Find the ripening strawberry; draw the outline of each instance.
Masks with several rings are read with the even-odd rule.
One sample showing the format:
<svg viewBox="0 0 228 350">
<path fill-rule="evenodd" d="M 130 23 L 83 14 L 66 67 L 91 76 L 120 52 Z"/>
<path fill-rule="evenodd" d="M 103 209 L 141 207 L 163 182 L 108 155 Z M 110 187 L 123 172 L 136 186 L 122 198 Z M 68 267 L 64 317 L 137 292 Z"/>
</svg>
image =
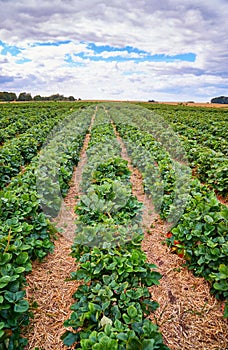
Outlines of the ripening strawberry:
<svg viewBox="0 0 228 350">
<path fill-rule="evenodd" d="M 171 232 L 168 232 L 167 234 L 167 238 L 171 238 L 173 236 Z"/>
<path fill-rule="evenodd" d="M 185 257 L 184 256 L 184 252 L 185 253 L 184 249 L 180 250 L 178 250 L 178 254 L 177 255 L 181 258 Z"/>
<path fill-rule="evenodd" d="M 174 240 L 174 245 L 181 244 L 181 242 L 177 240 Z"/>
</svg>

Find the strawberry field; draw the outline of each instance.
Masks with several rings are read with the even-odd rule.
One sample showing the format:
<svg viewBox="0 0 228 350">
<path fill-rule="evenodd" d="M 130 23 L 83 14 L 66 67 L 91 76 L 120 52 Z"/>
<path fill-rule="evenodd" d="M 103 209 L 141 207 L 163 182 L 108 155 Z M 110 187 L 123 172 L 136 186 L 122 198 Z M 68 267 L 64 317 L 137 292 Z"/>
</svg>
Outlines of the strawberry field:
<svg viewBox="0 0 228 350">
<path fill-rule="evenodd" d="M 160 257 L 163 263 L 169 259 L 177 261 L 176 269 L 182 269 L 185 274 L 190 274 L 193 282 L 199 280 L 209 288 L 215 306 L 223 311 L 211 321 L 220 323 L 217 327 L 227 333 L 228 268 L 227 264 L 228 248 L 227 202 L 228 174 L 227 145 L 228 117 L 227 110 L 222 110 L 146 104 L 142 106 L 122 103 L 44 103 L 0 104 L 0 111 L 0 267 L 0 349 L 61 349 L 117 349 L 188 349 L 188 345 L 179 347 L 170 340 L 174 337 L 168 329 L 170 320 L 166 321 L 166 329 L 159 320 L 164 312 L 159 310 L 159 303 L 154 296 L 159 285 L 167 276 L 159 270 Z M 32 319 L 32 313 L 36 314 L 36 295 L 28 296 L 27 283 L 36 272 L 37 264 L 42 268 L 42 260 L 54 258 L 56 240 L 60 236 L 67 242 L 65 228 L 70 238 L 70 254 L 74 260 L 74 268 L 66 279 L 79 283 L 73 292 L 73 302 L 68 305 L 62 327 L 66 329 L 58 337 L 58 345 L 45 345 L 36 343 L 34 328 L 28 326 Z M 148 249 L 144 249 L 144 241 L 148 234 L 153 235 L 153 227 L 160 223 L 161 249 L 165 244 L 167 256 L 159 256 L 159 251 L 151 243 Z M 210 340 L 203 339 L 201 345 L 211 343 L 205 349 L 226 349 L 226 334 Z M 74 184 L 78 188 L 69 207 L 71 213 L 62 209 L 63 202 L 67 205 L 70 191 Z M 136 173 L 145 197 L 143 201 L 135 189 L 134 177 Z M 170 289 L 163 292 L 169 296 L 171 308 L 178 293 Z M 149 225 L 145 231 L 146 199 L 151 209 L 146 213 Z M 57 229 L 55 219 L 62 212 L 61 227 Z M 68 215 L 73 223 L 67 229 Z M 209 311 L 212 307 L 205 310 L 205 317 L 210 317 Z M 73 176 L 77 168 L 80 176 Z M 200 318 L 203 314 L 204 307 L 200 312 Z M 149 256 L 149 250 L 152 255 L 152 262 Z"/>
</svg>

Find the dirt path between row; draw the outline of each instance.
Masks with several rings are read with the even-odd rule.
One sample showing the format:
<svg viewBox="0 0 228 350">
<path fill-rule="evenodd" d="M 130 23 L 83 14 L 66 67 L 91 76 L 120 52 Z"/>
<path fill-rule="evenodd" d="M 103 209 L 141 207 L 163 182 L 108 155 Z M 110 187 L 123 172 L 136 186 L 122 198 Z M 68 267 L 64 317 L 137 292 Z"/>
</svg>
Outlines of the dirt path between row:
<svg viewBox="0 0 228 350">
<path fill-rule="evenodd" d="M 196 277 L 182 265 L 184 261 L 176 255 L 172 254 L 170 250 L 164 243 L 168 227 L 154 212 L 153 205 L 144 193 L 141 174 L 137 169 L 132 167 L 131 162 L 124 145 L 118 134 L 116 134 L 122 148 L 122 157 L 129 162 L 129 167 L 132 172 L 131 178 L 133 193 L 144 206 L 142 225 L 144 229 L 145 237 L 142 246 L 147 255 L 149 262 L 154 263 L 158 266 L 158 270 L 163 276 L 159 285 L 151 288 L 153 299 L 159 302 L 160 306 L 155 315 L 151 315 L 151 319 L 159 325 L 165 342 L 171 350 L 188 350 L 192 349 L 207 350 L 228 350 L 228 324 L 222 317 L 223 313 L 220 302 L 210 295 L 208 284 L 201 278 Z M 55 251 L 47 257 L 43 263 L 33 263 L 33 273 L 28 275 L 27 295 L 30 303 L 34 300 L 38 302 L 38 306 L 34 311 L 34 317 L 25 335 L 30 340 L 26 350 L 32 350 L 36 347 L 40 350 L 64 350 L 72 348 L 63 346 L 60 337 L 64 332 L 63 322 L 71 315 L 70 306 L 75 300 L 71 297 L 80 283 L 76 281 L 64 281 L 76 267 L 74 259 L 70 257 L 75 214 L 73 209 L 76 203 L 75 197 L 80 195 L 79 184 L 81 180 L 83 167 L 86 162 L 86 149 L 91 135 L 87 134 L 81 154 L 79 163 L 73 174 L 71 187 L 65 199 L 65 208 L 59 218 L 59 224 L 62 228 L 66 223 L 65 209 L 71 213 L 69 221 L 62 234 L 55 243 Z"/>
</svg>

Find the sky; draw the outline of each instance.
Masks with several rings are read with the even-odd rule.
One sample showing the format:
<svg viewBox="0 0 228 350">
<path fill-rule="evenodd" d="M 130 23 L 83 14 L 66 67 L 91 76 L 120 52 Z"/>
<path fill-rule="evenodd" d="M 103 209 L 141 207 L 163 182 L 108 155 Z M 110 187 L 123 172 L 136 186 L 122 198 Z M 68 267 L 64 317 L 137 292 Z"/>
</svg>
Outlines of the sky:
<svg viewBox="0 0 228 350">
<path fill-rule="evenodd" d="M 107 1 L 91 0 L 0 0 L 0 91 L 25 92 L 35 95 L 49 96 L 57 93 L 83 99 L 140 100 L 173 101 L 184 101 L 207 102 L 214 97 L 228 94 L 228 0 L 129 0 L 111 0 Z"/>
</svg>

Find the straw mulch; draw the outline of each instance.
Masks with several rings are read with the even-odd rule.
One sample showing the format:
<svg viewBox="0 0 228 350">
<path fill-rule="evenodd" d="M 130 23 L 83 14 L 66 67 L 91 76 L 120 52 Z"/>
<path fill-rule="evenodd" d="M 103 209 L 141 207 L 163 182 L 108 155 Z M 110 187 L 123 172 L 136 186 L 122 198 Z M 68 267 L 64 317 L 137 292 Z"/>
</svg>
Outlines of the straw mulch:
<svg viewBox="0 0 228 350">
<path fill-rule="evenodd" d="M 132 167 L 125 148 L 118 135 L 117 135 L 122 147 L 122 156 L 129 161 L 129 166 L 132 171 L 131 181 L 133 186 L 133 194 L 144 204 L 143 219 L 143 226 L 145 230 L 145 238 L 142 246 L 147 255 L 149 262 L 154 263 L 158 266 L 158 270 L 163 276 L 159 286 L 154 286 L 150 289 L 153 299 L 159 302 L 160 306 L 155 315 L 151 315 L 151 319 L 158 324 L 163 335 L 164 341 L 171 350 L 228 350 L 228 326 L 227 321 L 223 319 L 222 303 L 217 301 L 209 292 L 209 285 L 201 278 L 194 277 L 192 273 L 182 266 L 184 260 L 173 254 L 164 242 L 169 227 L 158 218 L 149 199 L 144 195 L 141 175 L 138 170 Z M 63 346 L 60 336 L 64 333 L 63 323 L 70 315 L 69 307 L 74 301 L 71 296 L 80 284 L 76 281 L 64 281 L 76 268 L 74 260 L 69 256 L 72 236 L 74 229 L 74 215 L 73 208 L 75 204 L 75 195 L 80 195 L 78 186 L 83 166 L 86 161 L 85 151 L 88 143 L 89 136 L 87 136 L 79 165 L 74 174 L 71 188 L 65 200 L 66 206 L 59 218 L 59 225 L 68 225 L 64 228 L 63 235 L 55 243 L 55 252 L 48 256 L 42 264 L 33 263 L 33 271 L 28 277 L 27 295 L 30 302 L 37 301 L 38 307 L 34 310 L 34 317 L 25 334 L 29 339 L 29 343 L 26 349 L 52 350 L 71 349 Z M 71 218 L 66 221 L 66 216 Z"/>
<path fill-rule="evenodd" d="M 28 299 L 31 305 L 33 301 L 38 304 L 36 308 L 33 309 L 34 317 L 31 322 L 24 335 L 28 338 L 28 345 L 26 349 L 30 350 L 35 348 L 47 350 L 67 349 L 63 345 L 60 337 L 66 330 L 62 323 L 70 316 L 70 306 L 74 302 L 72 295 L 76 290 L 79 284 L 77 281 L 70 281 L 66 282 L 65 279 L 70 277 L 70 273 L 76 269 L 75 263 L 73 258 L 69 256 L 71 243 L 63 237 L 59 237 L 58 241 L 55 242 L 55 249 L 54 253 L 49 255 L 41 264 L 37 262 L 33 264 L 33 271 L 27 278 L 28 286 L 26 290 Z"/>
</svg>

